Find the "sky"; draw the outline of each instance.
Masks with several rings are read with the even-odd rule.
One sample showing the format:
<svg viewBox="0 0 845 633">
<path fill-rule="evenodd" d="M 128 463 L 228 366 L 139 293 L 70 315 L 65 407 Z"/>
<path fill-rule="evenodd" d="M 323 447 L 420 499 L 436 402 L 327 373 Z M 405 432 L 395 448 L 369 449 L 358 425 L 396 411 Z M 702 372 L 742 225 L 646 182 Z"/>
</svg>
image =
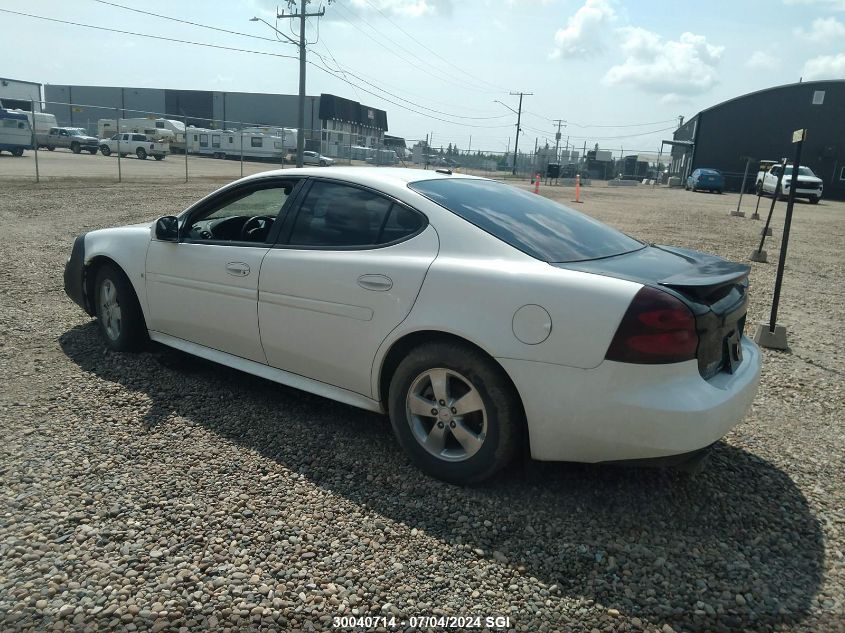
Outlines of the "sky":
<svg viewBox="0 0 845 633">
<path fill-rule="evenodd" d="M 390 133 L 410 140 L 431 137 L 433 144 L 498 152 L 513 148 L 518 98 L 510 92 L 525 91 L 520 150 L 553 142 L 561 118 L 562 145 L 617 150 L 656 152 L 662 139 L 670 138 L 679 116 L 689 117 L 708 106 L 756 90 L 802 80 L 845 79 L 845 0 L 725 0 L 660 2 L 623 0 L 409 0 L 311 0 L 307 11 L 326 10 L 323 18 L 309 18 L 307 94 L 332 93 L 386 110 Z M 297 94 L 298 88 L 298 48 L 278 40 L 270 26 L 249 20 L 256 15 L 275 25 L 276 3 L 269 0 L 0 0 L 0 8 L 84 24 L 265 53 L 231 51 L 97 30 L 0 12 L 6 54 L 0 67 L 2 76 L 37 82 Z M 292 36 L 287 20 L 279 20 L 278 29 Z M 165 18 L 134 12 L 116 5 L 157 13 Z M 287 2 L 280 0 L 280 8 L 290 12 Z M 197 24 L 245 34 L 226 33 Z"/>
</svg>

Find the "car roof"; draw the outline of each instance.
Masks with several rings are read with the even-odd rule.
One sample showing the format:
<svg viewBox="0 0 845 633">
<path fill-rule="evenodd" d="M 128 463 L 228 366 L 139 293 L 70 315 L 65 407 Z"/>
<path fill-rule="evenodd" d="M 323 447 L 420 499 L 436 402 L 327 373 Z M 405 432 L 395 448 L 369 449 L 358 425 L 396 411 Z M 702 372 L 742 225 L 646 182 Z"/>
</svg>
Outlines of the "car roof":
<svg viewBox="0 0 845 633">
<path fill-rule="evenodd" d="M 281 169 L 264 172 L 245 177 L 242 181 L 271 177 L 286 176 L 312 176 L 333 177 L 343 180 L 376 186 L 380 184 L 397 184 L 404 185 L 412 182 L 424 180 L 456 178 L 483 179 L 475 176 L 457 173 L 452 175 L 446 174 L 432 170 L 392 167 L 346 166 L 327 168 L 310 167 Z"/>
</svg>

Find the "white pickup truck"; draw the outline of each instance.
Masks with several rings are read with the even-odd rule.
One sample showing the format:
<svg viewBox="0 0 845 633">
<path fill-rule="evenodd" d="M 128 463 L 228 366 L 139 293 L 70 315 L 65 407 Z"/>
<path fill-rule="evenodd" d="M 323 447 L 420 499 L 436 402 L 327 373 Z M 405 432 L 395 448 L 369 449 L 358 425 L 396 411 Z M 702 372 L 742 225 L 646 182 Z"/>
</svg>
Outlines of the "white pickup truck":
<svg viewBox="0 0 845 633">
<path fill-rule="evenodd" d="M 163 160 L 170 151 L 168 143 L 157 142 L 150 139 L 145 134 L 131 133 L 119 133 L 110 138 L 100 140 L 100 150 L 104 156 L 119 152 L 120 157 L 125 157 L 129 154 L 133 154 L 144 161 L 149 155 L 158 161 Z"/>
<path fill-rule="evenodd" d="M 780 198 L 788 196 L 794 180 L 796 182 L 795 197 L 808 199 L 810 203 L 817 204 L 821 198 L 823 191 L 823 181 L 815 175 L 809 167 L 799 166 L 797 180 L 793 175 L 793 165 L 787 165 L 784 172 L 780 191 L 776 192 L 778 181 L 782 168 L 781 164 L 774 164 L 769 168 L 758 171 L 756 188 L 757 194 L 768 194 L 773 195 L 777 193 Z"/>
</svg>

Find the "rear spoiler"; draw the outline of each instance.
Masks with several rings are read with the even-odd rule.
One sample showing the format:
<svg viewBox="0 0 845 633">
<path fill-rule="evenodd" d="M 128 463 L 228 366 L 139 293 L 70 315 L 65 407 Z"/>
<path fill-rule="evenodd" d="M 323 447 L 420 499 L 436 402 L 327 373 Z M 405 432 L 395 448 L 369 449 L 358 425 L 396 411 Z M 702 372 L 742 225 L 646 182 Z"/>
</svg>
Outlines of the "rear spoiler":
<svg viewBox="0 0 845 633">
<path fill-rule="evenodd" d="M 726 286 L 734 285 L 745 282 L 751 269 L 749 265 L 732 262 L 716 257 L 709 257 L 705 259 L 700 256 L 695 258 L 691 257 L 681 249 L 675 249 L 663 246 L 655 247 L 687 259 L 694 267 L 687 271 L 679 273 L 658 281 L 658 284 L 703 299 L 713 294 Z"/>
</svg>

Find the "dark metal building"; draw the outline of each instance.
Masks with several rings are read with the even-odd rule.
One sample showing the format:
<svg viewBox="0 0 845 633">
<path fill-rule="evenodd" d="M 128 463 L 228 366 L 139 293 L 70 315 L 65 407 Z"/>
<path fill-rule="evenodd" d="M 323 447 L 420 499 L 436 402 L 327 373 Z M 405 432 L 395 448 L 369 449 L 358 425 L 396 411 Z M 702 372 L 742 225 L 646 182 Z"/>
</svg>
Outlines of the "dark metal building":
<svg viewBox="0 0 845 633">
<path fill-rule="evenodd" d="M 792 160 L 794 149 L 791 141 L 793 131 L 805 127 L 808 131 L 802 154 L 802 163 L 811 168 L 824 182 L 824 198 L 845 199 L 845 80 L 813 81 L 778 86 L 737 97 L 702 111 L 685 122 L 674 134 L 674 141 L 682 143 L 673 145 L 670 173 L 684 179 L 696 168 L 714 168 L 724 172 L 727 190 L 739 191 L 747 158 L 753 156 L 746 187 L 749 191 L 753 188 L 759 160 L 778 160 L 785 157 Z"/>
</svg>

